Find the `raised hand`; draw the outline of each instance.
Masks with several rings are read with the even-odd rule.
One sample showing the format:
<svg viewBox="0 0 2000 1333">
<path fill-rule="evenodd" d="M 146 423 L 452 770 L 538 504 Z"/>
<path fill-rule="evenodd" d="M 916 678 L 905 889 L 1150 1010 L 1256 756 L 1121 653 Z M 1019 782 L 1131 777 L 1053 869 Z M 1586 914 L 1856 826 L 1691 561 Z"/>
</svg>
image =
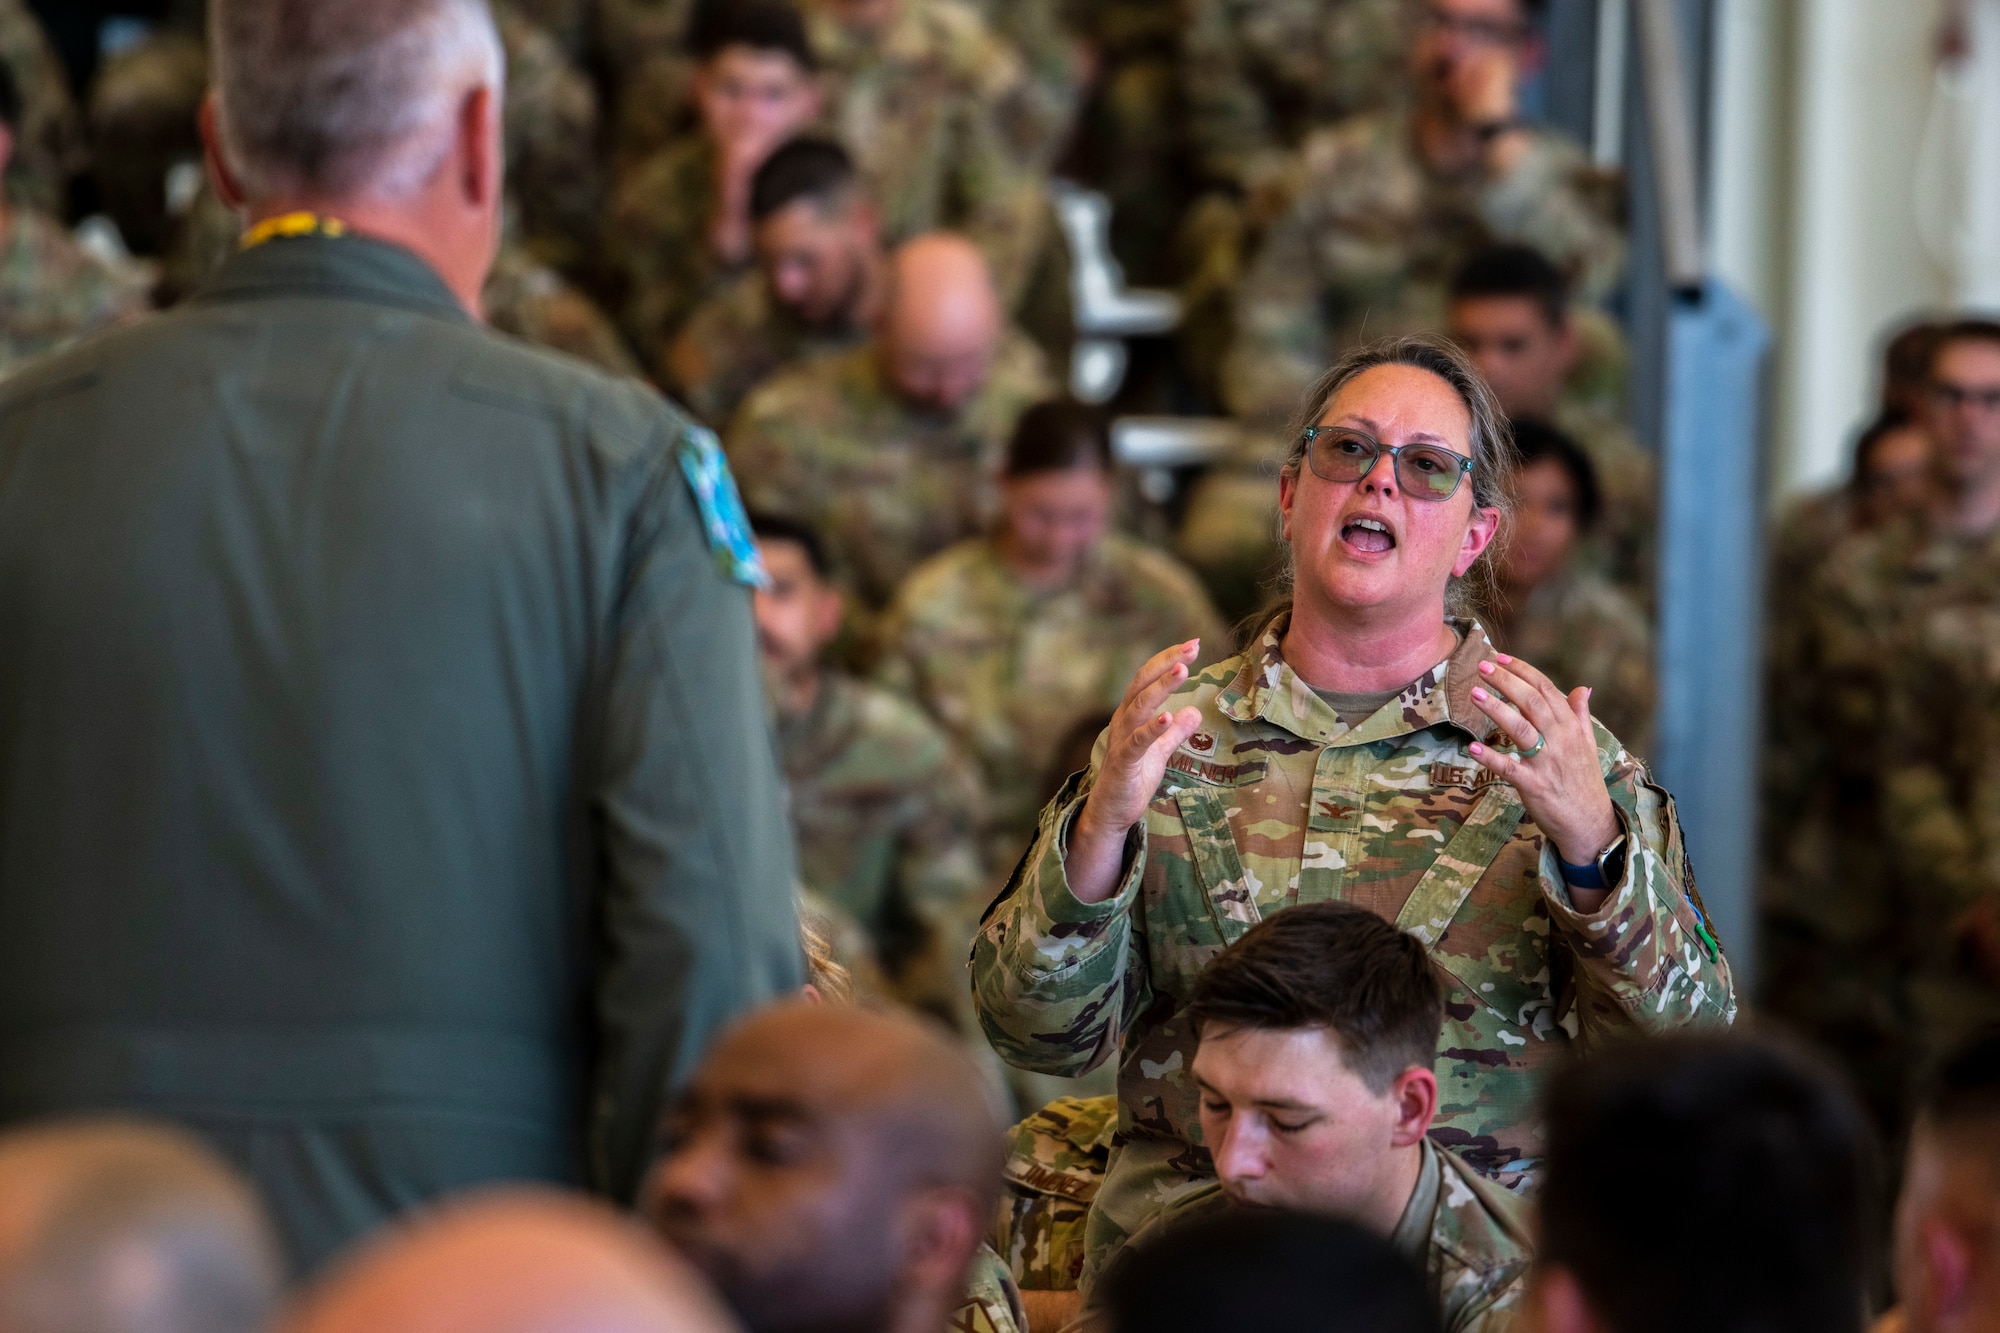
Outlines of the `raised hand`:
<svg viewBox="0 0 2000 1333">
<path fill-rule="evenodd" d="M 1104 754 L 1094 777 L 1091 792 L 1072 829 L 1065 866 L 1071 892 L 1082 902 L 1095 903 L 1110 898 L 1118 886 L 1127 834 L 1142 818 L 1164 776 L 1168 757 L 1199 728 L 1202 713 L 1191 706 L 1170 714 L 1159 710 L 1187 678 L 1199 652 L 1199 639 L 1161 651 L 1140 668 L 1113 717 Z"/>
<path fill-rule="evenodd" d="M 1524 661 L 1504 655 L 1479 665 L 1485 683 L 1472 691 L 1474 701 L 1519 749 L 1510 754 L 1475 743 L 1470 752 L 1516 788 L 1529 817 L 1552 840 L 1562 860 L 1572 865 L 1589 865 L 1617 839 L 1621 828 L 1602 773 L 1588 706 L 1590 690 L 1580 687 L 1565 696 L 1545 675 Z M 1603 893 L 1572 889 L 1572 899 L 1587 912 L 1602 901 Z"/>
</svg>

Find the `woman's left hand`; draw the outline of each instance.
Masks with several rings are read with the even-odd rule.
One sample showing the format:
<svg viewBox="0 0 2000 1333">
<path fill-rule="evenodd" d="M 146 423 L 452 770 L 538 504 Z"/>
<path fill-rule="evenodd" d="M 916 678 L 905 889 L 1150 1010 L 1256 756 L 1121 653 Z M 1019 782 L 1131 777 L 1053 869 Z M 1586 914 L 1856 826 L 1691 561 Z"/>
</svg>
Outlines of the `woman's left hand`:
<svg viewBox="0 0 2000 1333">
<path fill-rule="evenodd" d="M 1590 689 L 1580 687 L 1565 696 L 1545 675 L 1524 661 L 1503 655 L 1479 664 L 1483 684 L 1472 691 L 1474 701 L 1518 748 L 1511 754 L 1480 744 L 1471 745 L 1471 753 L 1517 789 L 1529 818 L 1552 840 L 1561 859 L 1571 865 L 1589 865 L 1617 839 L 1622 829 L 1603 776 L 1588 704 Z"/>
</svg>

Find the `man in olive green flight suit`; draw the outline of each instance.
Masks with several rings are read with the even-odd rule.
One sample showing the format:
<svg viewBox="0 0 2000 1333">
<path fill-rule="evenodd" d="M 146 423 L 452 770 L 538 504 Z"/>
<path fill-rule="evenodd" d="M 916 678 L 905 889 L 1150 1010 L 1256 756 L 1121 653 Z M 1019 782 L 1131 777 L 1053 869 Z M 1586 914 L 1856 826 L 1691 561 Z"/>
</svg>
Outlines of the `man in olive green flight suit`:
<svg viewBox="0 0 2000 1333">
<path fill-rule="evenodd" d="M 720 1024 L 803 981 L 791 858 L 759 690 L 747 589 L 759 570 L 714 440 L 645 389 L 482 331 L 470 318 L 500 231 L 499 41 L 479 0 L 215 0 L 216 95 L 206 127 L 219 193 L 250 217 L 247 247 L 186 307 L 30 366 L 0 389 L 0 1122 L 79 1112 L 138 1112 L 191 1126 L 249 1172 L 271 1202 L 296 1263 L 308 1267 L 397 1211 L 484 1181 L 541 1179 L 630 1196 L 649 1161 L 659 1114 Z M 412 59 L 367 59 L 419 24 L 436 40 Z"/>
</svg>

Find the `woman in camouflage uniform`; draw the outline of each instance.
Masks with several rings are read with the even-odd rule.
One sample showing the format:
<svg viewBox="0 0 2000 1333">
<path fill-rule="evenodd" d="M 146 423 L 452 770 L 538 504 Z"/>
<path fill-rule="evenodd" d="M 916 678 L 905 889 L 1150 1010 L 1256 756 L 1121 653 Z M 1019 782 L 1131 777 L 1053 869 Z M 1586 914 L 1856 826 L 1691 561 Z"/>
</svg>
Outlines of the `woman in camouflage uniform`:
<svg viewBox="0 0 2000 1333">
<path fill-rule="evenodd" d="M 1140 670 L 1086 772 L 1073 779 L 1043 813 L 1037 840 L 975 943 L 974 984 L 984 1027 L 1003 1057 L 1025 1068 L 1073 1076 L 1119 1054 L 1118 1146 L 1090 1217 L 1085 1287 L 1115 1247 L 1183 1189 L 1212 1178 L 1189 1069 L 1196 1041 L 1179 1013 L 1202 966 L 1267 914 L 1307 901 L 1365 903 L 1426 942 L 1448 992 L 1435 1139 L 1501 1179 L 1520 1181 L 1541 1149 L 1531 1110 L 1541 1076 L 1570 1049 L 1614 1033 L 1731 1022 L 1735 1009 L 1730 973 L 1699 911 L 1671 799 L 1589 713 L 1587 688 L 1564 696 L 1533 666 L 1497 653 L 1476 621 L 1447 612 L 1502 525 L 1510 453 L 1491 393 L 1459 353 L 1437 340 L 1410 337 L 1349 355 L 1311 392 L 1280 482 L 1280 511 L 1296 571 L 1294 597 L 1239 656 L 1190 678 L 1196 643 L 1167 648 Z"/>
</svg>

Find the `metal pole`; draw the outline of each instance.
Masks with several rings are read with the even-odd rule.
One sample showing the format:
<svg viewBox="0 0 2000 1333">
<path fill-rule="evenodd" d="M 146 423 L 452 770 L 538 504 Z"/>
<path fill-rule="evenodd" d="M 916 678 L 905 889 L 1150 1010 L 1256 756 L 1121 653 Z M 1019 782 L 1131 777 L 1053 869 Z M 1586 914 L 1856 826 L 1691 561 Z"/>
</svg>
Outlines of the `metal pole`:
<svg viewBox="0 0 2000 1333">
<path fill-rule="evenodd" d="M 1633 0 L 1643 71 L 1643 76 L 1667 281 L 1673 291 L 1698 298 L 1706 276 L 1702 248 L 1692 112 L 1675 0 Z"/>
</svg>

